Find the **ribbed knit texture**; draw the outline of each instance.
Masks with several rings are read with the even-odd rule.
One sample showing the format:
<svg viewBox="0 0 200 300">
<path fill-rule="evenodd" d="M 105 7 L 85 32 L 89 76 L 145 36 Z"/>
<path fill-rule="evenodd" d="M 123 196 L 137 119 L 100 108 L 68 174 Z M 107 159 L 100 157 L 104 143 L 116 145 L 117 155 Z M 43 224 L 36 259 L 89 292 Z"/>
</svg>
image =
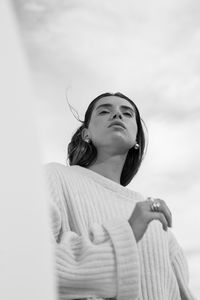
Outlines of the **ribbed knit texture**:
<svg viewBox="0 0 200 300">
<path fill-rule="evenodd" d="M 137 202 L 145 200 L 141 195 L 90 170 L 77 166 L 67 167 L 57 163 L 52 163 L 45 166 L 46 175 L 49 192 L 52 226 L 54 238 L 56 274 L 59 298 L 63 300 L 72 299 L 107 299 L 132 300 L 194 300 L 188 288 L 188 272 L 186 260 L 180 247 L 170 231 L 165 232 L 159 221 L 152 221 L 142 239 L 137 244 L 128 221 Z"/>
</svg>

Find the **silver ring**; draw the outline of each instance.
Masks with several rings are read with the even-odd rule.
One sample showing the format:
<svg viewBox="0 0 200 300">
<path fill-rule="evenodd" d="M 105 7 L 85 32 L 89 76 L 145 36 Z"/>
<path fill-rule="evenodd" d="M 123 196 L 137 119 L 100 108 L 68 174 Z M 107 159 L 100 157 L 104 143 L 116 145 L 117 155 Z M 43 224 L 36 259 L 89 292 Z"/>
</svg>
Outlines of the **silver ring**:
<svg viewBox="0 0 200 300">
<path fill-rule="evenodd" d="M 149 207 L 151 207 L 151 211 L 154 212 L 159 212 L 159 209 L 161 205 L 159 201 L 152 198 L 153 197 L 148 197 L 148 200 L 152 202 L 151 206 Z"/>
<path fill-rule="evenodd" d="M 151 210 L 154 212 L 159 212 L 160 205 L 161 205 L 159 201 L 154 200 L 151 206 Z"/>
</svg>

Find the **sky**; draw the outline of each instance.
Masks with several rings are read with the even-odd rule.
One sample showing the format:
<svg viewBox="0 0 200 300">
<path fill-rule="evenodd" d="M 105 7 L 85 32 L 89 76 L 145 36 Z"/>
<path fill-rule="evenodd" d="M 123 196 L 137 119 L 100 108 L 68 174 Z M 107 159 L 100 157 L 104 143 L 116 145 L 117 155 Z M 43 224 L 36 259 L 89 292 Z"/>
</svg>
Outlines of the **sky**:
<svg viewBox="0 0 200 300">
<path fill-rule="evenodd" d="M 128 187 L 137 190 L 147 196 L 160 197 L 166 201 L 173 213 L 173 230 L 178 240 L 183 247 L 188 258 L 191 276 L 191 286 L 200 297 L 200 287 L 197 279 L 200 275 L 200 239 L 198 238 L 200 231 L 200 203 L 199 199 L 200 191 L 200 142 L 199 138 L 200 122 L 200 4 L 198 0 L 153 1 L 79 0 L 13 0 L 13 6 L 17 15 L 20 35 L 25 49 L 34 87 L 34 104 L 42 153 L 42 162 L 58 161 L 65 164 L 68 143 L 72 134 L 79 124 L 70 111 L 65 96 L 78 112 L 81 120 L 89 103 L 100 93 L 120 91 L 134 100 L 148 129 L 148 138 L 149 142 L 146 156 L 138 174 Z"/>
</svg>

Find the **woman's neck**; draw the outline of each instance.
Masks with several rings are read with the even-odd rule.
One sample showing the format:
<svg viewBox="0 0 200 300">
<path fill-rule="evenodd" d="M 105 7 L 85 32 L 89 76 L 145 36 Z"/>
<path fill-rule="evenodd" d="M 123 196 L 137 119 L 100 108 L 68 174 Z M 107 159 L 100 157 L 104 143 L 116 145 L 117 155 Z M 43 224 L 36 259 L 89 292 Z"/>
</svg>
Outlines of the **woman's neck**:
<svg viewBox="0 0 200 300">
<path fill-rule="evenodd" d="M 126 156 L 126 155 L 122 154 L 124 155 L 116 155 L 108 156 L 104 155 L 104 157 L 98 157 L 94 164 L 93 164 L 87 168 L 99 174 L 116 182 L 120 184 L 120 179 L 123 167 L 125 162 Z"/>
</svg>

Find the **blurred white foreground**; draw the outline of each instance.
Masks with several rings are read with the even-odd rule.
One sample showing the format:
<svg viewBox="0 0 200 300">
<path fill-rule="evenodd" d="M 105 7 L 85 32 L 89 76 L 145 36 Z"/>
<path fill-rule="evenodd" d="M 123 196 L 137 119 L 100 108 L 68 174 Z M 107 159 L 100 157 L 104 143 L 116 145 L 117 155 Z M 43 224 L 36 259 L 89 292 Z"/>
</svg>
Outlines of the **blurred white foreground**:
<svg viewBox="0 0 200 300">
<path fill-rule="evenodd" d="M 25 57 L 18 37 L 17 26 L 15 22 L 15 17 L 8 1 L 0 1 L 0 18 L 1 22 L 0 31 L 0 39 L 1 43 L 0 52 L 0 78 L 1 82 L 0 119 L 0 178 L 1 182 L 0 193 L 0 235 L 1 239 L 0 254 L 0 299 L 7 300 L 15 299 L 24 300 L 42 300 L 46 299 L 51 300 L 55 299 L 52 262 L 52 256 L 50 242 L 50 236 L 48 220 L 48 212 L 43 183 L 39 149 L 31 104 L 33 95 L 29 83 L 29 75 L 26 68 Z"/>
</svg>

